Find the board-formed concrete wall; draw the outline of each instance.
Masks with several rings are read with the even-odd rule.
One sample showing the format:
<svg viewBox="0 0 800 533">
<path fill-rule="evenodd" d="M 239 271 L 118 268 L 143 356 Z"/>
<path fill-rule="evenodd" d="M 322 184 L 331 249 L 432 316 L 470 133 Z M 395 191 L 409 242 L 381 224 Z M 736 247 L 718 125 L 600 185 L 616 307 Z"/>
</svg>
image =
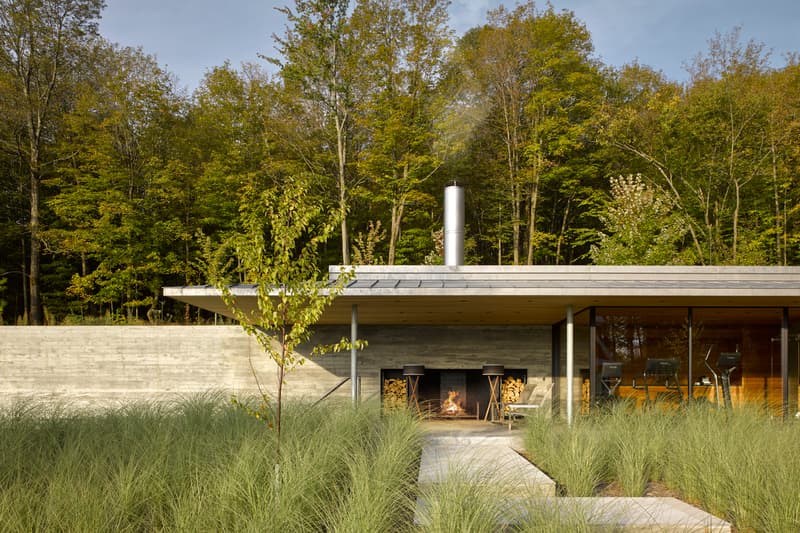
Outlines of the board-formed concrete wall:
<svg viewBox="0 0 800 533">
<path fill-rule="evenodd" d="M 18 327 L 0 327 L 0 393 L 4 402 L 20 397 L 63 400 L 79 406 L 174 398 L 215 389 L 237 392 L 249 390 L 252 379 L 248 372 L 248 356 L 258 354 L 258 347 L 237 326 L 66 326 Z"/>
<path fill-rule="evenodd" d="M 257 392 L 251 362 L 266 390 L 274 390 L 276 375 L 274 364 L 268 361 L 258 345 L 237 326 L 2 326 L 0 330 L 0 402 L 7 404 L 18 398 L 45 400 L 62 400 L 77 406 L 114 405 L 125 402 L 174 399 L 212 390 L 244 395 Z M 396 369 L 410 363 L 419 363 L 431 368 L 480 368 L 484 363 L 503 364 L 510 368 L 526 369 L 530 378 L 544 378 L 550 375 L 550 327 L 439 326 L 361 326 L 358 336 L 369 344 L 358 356 L 362 399 L 380 395 L 380 369 Z M 350 374 L 350 356 L 348 352 L 311 359 L 287 376 L 285 392 L 288 396 L 315 401 Z M 349 335 L 349 326 L 327 326 L 316 329 L 315 343 L 333 343 Z M 348 382 L 333 395 L 348 398 L 352 391 Z M 309 347 L 305 345 L 300 351 L 307 354 Z"/>
</svg>

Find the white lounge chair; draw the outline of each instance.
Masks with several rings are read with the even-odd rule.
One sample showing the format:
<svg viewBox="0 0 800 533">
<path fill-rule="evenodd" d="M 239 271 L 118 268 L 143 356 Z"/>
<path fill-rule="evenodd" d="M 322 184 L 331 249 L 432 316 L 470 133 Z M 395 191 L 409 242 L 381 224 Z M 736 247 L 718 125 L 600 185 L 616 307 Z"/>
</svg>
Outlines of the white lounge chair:
<svg viewBox="0 0 800 533">
<path fill-rule="evenodd" d="M 536 384 L 527 384 L 523 390 L 520 396 L 519 402 L 515 403 L 506 404 L 509 430 L 512 428 L 513 421 L 518 417 L 527 416 L 528 412 L 532 410 L 539 411 L 548 407 L 548 403 L 552 398 L 551 394 L 553 386 L 553 382 L 540 382 Z"/>
</svg>

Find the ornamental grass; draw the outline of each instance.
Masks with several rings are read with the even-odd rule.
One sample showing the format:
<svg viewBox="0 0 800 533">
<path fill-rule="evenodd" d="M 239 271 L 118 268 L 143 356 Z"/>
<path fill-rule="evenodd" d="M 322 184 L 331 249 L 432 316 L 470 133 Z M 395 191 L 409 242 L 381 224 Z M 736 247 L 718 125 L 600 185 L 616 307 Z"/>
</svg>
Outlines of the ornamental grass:
<svg viewBox="0 0 800 533">
<path fill-rule="evenodd" d="M 222 395 L 210 394 L 170 404 L 139 404 L 94 413 L 22 402 L 0 413 L 0 523 L 6 531 L 391 531 L 411 522 L 421 438 L 418 424 L 403 412 L 383 415 L 374 404 L 354 409 L 346 404 L 319 405 L 287 404 L 280 470 L 276 470 L 275 435 L 268 425 L 226 401 Z"/>
<path fill-rule="evenodd" d="M 728 521 L 741 531 L 800 531 L 800 454 L 796 453 L 800 435 L 800 420 L 775 418 L 773 410 L 760 408 L 750 405 L 730 410 L 719 409 L 713 404 L 696 403 L 676 408 L 635 409 L 622 401 L 575 418 L 572 428 L 568 428 L 564 421 L 541 417 L 532 417 L 526 429 L 525 442 L 530 459 L 559 483 L 561 495 L 584 496 L 604 494 L 643 496 L 656 484 L 661 489 Z"/>
</svg>

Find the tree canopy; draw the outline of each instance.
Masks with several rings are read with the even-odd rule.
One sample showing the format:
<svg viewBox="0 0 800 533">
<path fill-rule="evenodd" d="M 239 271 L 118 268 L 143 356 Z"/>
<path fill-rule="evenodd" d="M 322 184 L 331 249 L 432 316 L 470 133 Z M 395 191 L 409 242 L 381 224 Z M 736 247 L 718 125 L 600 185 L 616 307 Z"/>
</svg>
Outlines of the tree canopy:
<svg viewBox="0 0 800 533">
<path fill-rule="evenodd" d="M 97 31 L 103 0 L 0 0 L 0 275 L 0 308 L 3 323 L 58 323 L 74 321 L 202 321 L 214 318 L 162 298 L 161 286 L 211 282 L 204 253 L 248 232 L 253 213 L 241 211 L 242 198 L 281 194 L 285 176 L 305 176 L 300 211 L 327 213 L 337 222 L 313 259 L 322 271 L 330 264 L 428 264 L 440 262 L 443 188 L 454 181 L 466 187 L 468 264 L 677 264 L 792 265 L 800 263 L 800 65 L 796 54 L 775 67 L 762 43 L 742 42 L 740 29 L 709 36 L 708 49 L 689 63 L 690 80 L 680 84 L 637 62 L 615 69 L 596 58 L 590 32 L 572 12 L 532 2 L 489 12 L 485 22 L 457 37 L 449 26 L 446 0 L 298 0 L 282 10 L 288 22 L 284 33 L 273 37 L 279 55 L 260 64 L 213 65 L 192 95 L 178 90 L 176 78 L 143 50 L 110 44 Z M 228 246 L 234 280 L 248 280 L 247 264 Z M 263 247 L 268 260 L 275 249 Z"/>
</svg>

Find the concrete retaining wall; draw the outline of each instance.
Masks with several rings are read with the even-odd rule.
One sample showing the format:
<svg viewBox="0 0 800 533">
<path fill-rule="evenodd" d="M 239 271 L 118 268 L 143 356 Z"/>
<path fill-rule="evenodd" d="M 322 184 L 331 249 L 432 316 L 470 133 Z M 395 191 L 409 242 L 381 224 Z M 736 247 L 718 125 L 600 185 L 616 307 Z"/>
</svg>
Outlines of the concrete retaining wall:
<svg viewBox="0 0 800 533">
<path fill-rule="evenodd" d="M 80 406 L 111 405 L 132 401 L 172 399 L 212 390 L 243 394 L 256 393 L 251 361 L 267 391 L 274 389 L 276 377 L 275 367 L 262 353 L 260 347 L 237 326 L 74 326 L 28 327 L 2 326 L 0 330 L 0 402 L 7 404 L 18 398 L 61 400 Z M 400 368 L 407 363 L 420 363 L 432 368 L 478 368 L 486 362 L 526 369 L 530 377 L 546 377 L 550 371 L 550 327 L 474 327 L 364 326 L 359 329 L 359 337 L 370 344 L 358 357 L 362 399 L 379 395 L 381 369 Z M 350 354 L 345 352 L 312 359 L 287 376 L 286 396 L 315 400 L 350 374 Z M 331 343 L 349 335 L 349 326 L 318 327 L 315 342 Z M 350 397 L 350 383 L 338 389 L 336 396 Z M 306 345 L 300 353 L 309 353 Z"/>
</svg>

